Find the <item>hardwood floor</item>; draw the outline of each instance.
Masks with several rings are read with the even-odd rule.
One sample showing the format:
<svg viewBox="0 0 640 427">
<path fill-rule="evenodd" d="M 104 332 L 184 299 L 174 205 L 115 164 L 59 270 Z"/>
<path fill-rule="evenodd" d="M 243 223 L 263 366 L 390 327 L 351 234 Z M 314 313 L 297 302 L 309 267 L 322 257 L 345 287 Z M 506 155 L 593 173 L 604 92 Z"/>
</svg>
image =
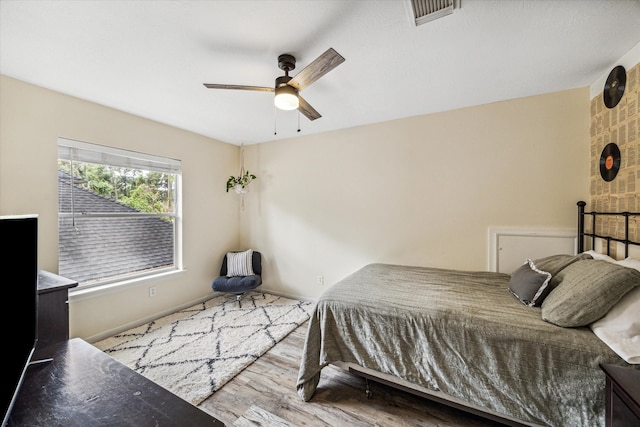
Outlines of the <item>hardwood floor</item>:
<svg viewBox="0 0 640 427">
<path fill-rule="evenodd" d="M 472 427 L 495 426 L 495 423 L 381 384 L 371 383 L 373 398 L 368 400 L 365 391 L 365 381 L 359 377 L 332 366 L 323 369 L 319 386 L 312 400 L 305 403 L 297 394 L 295 386 L 307 327 L 306 323 L 298 328 L 201 404 L 198 406 L 231 427 L 253 406 L 268 412 L 294 426 L 350 426 L 441 426 Z"/>
</svg>

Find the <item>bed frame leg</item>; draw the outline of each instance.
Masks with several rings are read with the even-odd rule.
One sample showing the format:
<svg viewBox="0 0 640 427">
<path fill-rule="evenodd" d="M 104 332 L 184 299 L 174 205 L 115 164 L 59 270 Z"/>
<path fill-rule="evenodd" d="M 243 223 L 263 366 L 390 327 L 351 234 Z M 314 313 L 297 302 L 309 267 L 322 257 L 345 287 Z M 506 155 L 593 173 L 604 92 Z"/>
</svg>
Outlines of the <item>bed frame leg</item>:
<svg viewBox="0 0 640 427">
<path fill-rule="evenodd" d="M 365 392 L 368 400 L 371 400 L 373 396 L 372 395 L 372 390 L 371 392 L 370 384 L 368 378 L 365 378 L 365 382 L 366 386 Z"/>
</svg>

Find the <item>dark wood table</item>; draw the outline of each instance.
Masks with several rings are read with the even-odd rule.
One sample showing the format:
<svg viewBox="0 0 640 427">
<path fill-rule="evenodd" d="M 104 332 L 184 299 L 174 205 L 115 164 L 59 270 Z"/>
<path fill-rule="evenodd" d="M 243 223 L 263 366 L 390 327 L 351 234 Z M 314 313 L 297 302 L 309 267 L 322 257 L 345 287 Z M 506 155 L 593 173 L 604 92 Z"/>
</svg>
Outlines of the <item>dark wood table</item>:
<svg viewBox="0 0 640 427">
<path fill-rule="evenodd" d="M 29 367 L 8 424 L 12 426 L 133 426 L 137 427 L 152 426 L 207 426 L 224 427 L 222 422 L 132 370 L 81 339 L 75 338 L 47 348 L 46 354 L 53 361 L 36 364 Z"/>
</svg>

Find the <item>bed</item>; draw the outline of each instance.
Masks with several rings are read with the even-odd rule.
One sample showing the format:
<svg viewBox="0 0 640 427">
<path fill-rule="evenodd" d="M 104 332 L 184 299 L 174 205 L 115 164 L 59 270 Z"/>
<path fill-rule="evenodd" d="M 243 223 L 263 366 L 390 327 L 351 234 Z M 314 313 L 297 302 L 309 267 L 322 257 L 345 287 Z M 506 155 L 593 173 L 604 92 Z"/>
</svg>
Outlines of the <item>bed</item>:
<svg viewBox="0 0 640 427">
<path fill-rule="evenodd" d="M 466 271 L 375 263 L 367 265 L 335 284 L 319 298 L 308 328 L 297 384 L 297 392 L 306 401 L 311 400 L 320 380 L 322 368 L 330 364 L 347 367 L 355 373 L 443 401 L 509 425 L 591 426 L 604 425 L 605 377 L 599 364 L 612 364 L 640 369 L 640 364 L 630 364 L 593 332 L 591 325 L 614 307 L 640 284 L 640 271 L 616 263 L 606 255 L 599 256 L 592 250 L 584 252 L 584 240 L 604 237 L 595 233 L 595 212 L 584 213 L 584 204 L 579 205 L 578 255 L 560 254 L 525 262 L 520 270 L 546 277 L 545 288 L 536 290 L 537 300 L 514 293 L 514 280 L 520 273 L 507 274 L 482 271 Z M 585 307 L 594 305 L 603 307 L 573 310 L 565 304 L 576 300 L 575 295 L 563 295 L 582 288 L 591 296 L 579 304 Z M 585 231 L 584 217 L 594 217 L 593 232 Z M 618 240 L 626 246 L 639 244 L 629 240 L 628 235 Z M 612 287 L 606 282 L 612 277 L 625 283 Z"/>
</svg>

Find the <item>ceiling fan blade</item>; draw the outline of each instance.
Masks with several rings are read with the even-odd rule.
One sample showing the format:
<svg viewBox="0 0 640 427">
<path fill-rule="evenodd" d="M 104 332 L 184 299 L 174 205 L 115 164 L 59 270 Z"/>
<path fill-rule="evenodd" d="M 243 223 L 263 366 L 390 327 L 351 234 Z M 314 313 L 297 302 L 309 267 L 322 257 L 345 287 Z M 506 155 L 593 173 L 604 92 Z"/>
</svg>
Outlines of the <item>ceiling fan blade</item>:
<svg viewBox="0 0 640 427">
<path fill-rule="evenodd" d="M 294 87 L 300 91 L 307 87 L 324 75 L 345 61 L 345 58 L 336 52 L 333 48 L 329 48 L 288 82 L 289 85 Z"/>
<path fill-rule="evenodd" d="M 273 92 L 275 88 L 269 87 L 250 86 L 242 85 L 215 84 L 205 83 L 204 82 L 204 86 L 211 89 L 222 89 L 245 90 L 260 91 L 269 92 Z"/>
<path fill-rule="evenodd" d="M 310 104 L 299 95 L 298 94 L 299 104 L 298 110 L 306 117 L 311 121 L 322 117 L 318 111 L 313 108 Z"/>
</svg>

